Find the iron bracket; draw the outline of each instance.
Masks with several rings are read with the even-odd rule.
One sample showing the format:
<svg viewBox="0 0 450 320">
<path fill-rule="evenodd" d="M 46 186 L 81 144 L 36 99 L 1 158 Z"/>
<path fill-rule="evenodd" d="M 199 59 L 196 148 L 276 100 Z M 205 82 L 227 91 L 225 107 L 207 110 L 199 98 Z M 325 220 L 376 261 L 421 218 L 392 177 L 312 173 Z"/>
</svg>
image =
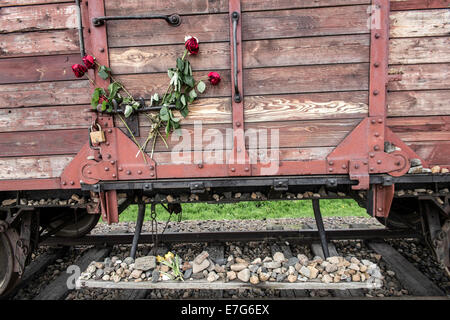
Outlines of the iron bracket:
<svg viewBox="0 0 450 320">
<path fill-rule="evenodd" d="M 193 182 L 189 184 L 189 185 L 191 192 L 191 193 L 198 194 L 205 193 L 206 189 L 204 183 L 202 182 Z"/>
<path fill-rule="evenodd" d="M 288 189 L 288 179 L 274 179 L 273 187 L 275 191 L 287 191 Z"/>
</svg>

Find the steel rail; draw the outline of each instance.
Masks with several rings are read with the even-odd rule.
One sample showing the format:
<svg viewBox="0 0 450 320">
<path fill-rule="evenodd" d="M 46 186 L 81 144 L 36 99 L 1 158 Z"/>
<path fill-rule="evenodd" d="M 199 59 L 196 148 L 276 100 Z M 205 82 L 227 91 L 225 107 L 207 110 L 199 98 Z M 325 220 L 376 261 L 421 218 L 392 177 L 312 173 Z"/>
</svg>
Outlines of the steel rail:
<svg viewBox="0 0 450 320">
<path fill-rule="evenodd" d="M 209 242 L 223 242 L 240 241 L 244 242 L 253 241 L 282 240 L 290 240 L 307 243 L 314 242 L 320 240 L 319 234 L 317 230 L 276 230 L 274 231 L 256 231 L 234 232 L 214 232 L 182 233 L 174 232 L 170 233 L 158 234 L 158 241 L 168 243 L 186 243 Z M 418 233 L 408 229 L 390 229 L 381 228 L 377 229 L 345 229 L 327 230 L 326 233 L 327 240 L 355 240 L 407 238 L 421 238 L 422 236 Z M 40 243 L 40 246 L 77 245 L 103 245 L 132 244 L 134 233 L 121 233 L 123 234 L 89 235 L 79 238 L 71 238 L 51 237 Z M 153 243 L 152 233 L 142 233 L 140 236 L 140 243 Z"/>
</svg>

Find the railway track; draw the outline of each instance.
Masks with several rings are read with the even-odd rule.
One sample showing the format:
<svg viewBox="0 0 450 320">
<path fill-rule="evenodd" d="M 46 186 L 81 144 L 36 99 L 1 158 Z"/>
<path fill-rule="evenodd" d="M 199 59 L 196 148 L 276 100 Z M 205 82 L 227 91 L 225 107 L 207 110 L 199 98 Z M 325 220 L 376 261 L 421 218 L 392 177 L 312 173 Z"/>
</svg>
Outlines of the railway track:
<svg viewBox="0 0 450 320">
<path fill-rule="evenodd" d="M 368 290 L 298 290 L 288 289 L 279 290 L 277 294 L 269 296 L 270 299 L 315 299 L 324 295 L 328 298 L 345 300 L 352 299 L 414 299 L 435 298 L 444 299 L 448 298 L 440 288 L 403 257 L 400 253 L 391 246 L 385 243 L 382 239 L 391 239 L 408 238 L 421 239 L 419 235 L 408 230 L 372 229 L 350 229 L 332 230 L 326 231 L 330 241 L 330 253 L 344 255 L 333 245 L 345 242 L 357 241 L 375 253 L 381 255 L 381 261 L 394 271 L 399 282 L 408 292 L 408 296 L 394 297 L 368 296 Z M 265 245 L 269 245 L 272 253 L 276 251 L 288 252 L 292 250 L 294 243 L 305 244 L 314 255 L 322 255 L 316 230 L 284 231 L 273 231 L 223 232 L 190 233 L 186 232 L 170 233 L 159 235 L 159 242 L 169 246 L 184 243 L 196 244 L 205 242 L 209 246 L 214 245 L 219 246 L 219 250 L 223 250 L 224 243 L 246 243 L 258 241 Z M 73 264 L 79 266 L 81 270 L 85 270 L 90 261 L 101 260 L 114 250 L 124 247 L 128 248 L 132 240 L 132 234 L 123 233 L 111 235 L 91 235 L 78 239 L 66 239 L 60 242 L 59 238 L 49 238 L 41 245 L 50 246 L 63 245 L 83 248 L 94 245 L 83 252 Z M 62 273 L 43 288 L 32 299 L 51 299 L 58 300 L 67 298 L 72 291 L 65 285 L 71 274 Z M 55 255 L 50 253 L 44 253 L 32 262 L 24 282 L 20 285 L 23 289 L 32 281 L 36 281 L 45 270 L 42 266 L 51 265 L 55 259 Z M 153 299 L 152 292 L 163 292 L 163 290 L 135 289 L 131 286 L 129 290 L 115 290 L 120 293 L 115 298 L 132 300 L 141 299 Z M 224 297 L 225 290 L 205 290 L 209 294 L 203 298 L 219 299 Z M 143 233 L 141 239 L 141 243 L 152 244 L 151 234 Z M 56 249 L 59 257 L 64 254 L 67 250 Z M 7 299 L 17 299 L 16 295 L 18 290 Z M 80 289 L 94 291 L 103 289 Z M 242 292 L 238 290 L 229 292 Z"/>
<path fill-rule="evenodd" d="M 320 240 L 317 230 L 274 230 L 272 231 L 223 232 L 178 232 L 166 233 L 157 235 L 159 241 L 165 243 L 185 243 L 208 242 L 247 241 L 256 241 L 283 240 L 294 241 L 306 243 L 310 243 Z M 377 229 L 352 229 L 330 230 L 326 231 L 328 240 L 347 240 L 358 239 L 362 240 L 375 239 L 416 238 L 422 237 L 419 233 L 405 229 L 392 230 L 390 229 L 381 228 Z M 50 237 L 41 243 L 42 246 L 69 245 L 106 245 L 131 244 L 133 239 L 133 234 L 123 233 L 122 234 L 102 235 L 88 235 L 81 238 L 70 238 Z M 155 235 L 148 233 L 142 233 L 140 236 L 140 243 L 152 243 L 155 239 Z"/>
</svg>

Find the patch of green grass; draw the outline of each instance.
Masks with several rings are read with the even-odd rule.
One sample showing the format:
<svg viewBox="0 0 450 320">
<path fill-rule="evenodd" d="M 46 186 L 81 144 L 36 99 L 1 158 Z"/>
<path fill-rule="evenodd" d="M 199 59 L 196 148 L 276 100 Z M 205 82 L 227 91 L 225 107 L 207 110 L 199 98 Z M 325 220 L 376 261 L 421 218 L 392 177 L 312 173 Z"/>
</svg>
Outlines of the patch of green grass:
<svg viewBox="0 0 450 320">
<path fill-rule="evenodd" d="M 245 219 L 286 218 L 313 217 L 312 201 L 293 200 L 295 201 L 263 201 L 241 202 L 233 204 L 222 204 L 190 203 L 182 204 L 183 211 L 182 216 L 182 220 L 226 220 Z M 362 208 L 353 200 L 347 199 L 337 200 L 320 200 L 321 212 L 324 217 L 331 216 L 367 216 L 366 210 Z M 120 221 L 136 221 L 138 208 L 137 205 L 130 205 L 120 216 Z M 168 219 L 169 215 L 162 206 L 156 206 L 157 220 L 164 221 Z M 149 220 L 150 216 L 150 209 L 148 205 L 145 220 Z M 174 214 L 171 221 L 175 221 L 177 219 Z"/>
</svg>

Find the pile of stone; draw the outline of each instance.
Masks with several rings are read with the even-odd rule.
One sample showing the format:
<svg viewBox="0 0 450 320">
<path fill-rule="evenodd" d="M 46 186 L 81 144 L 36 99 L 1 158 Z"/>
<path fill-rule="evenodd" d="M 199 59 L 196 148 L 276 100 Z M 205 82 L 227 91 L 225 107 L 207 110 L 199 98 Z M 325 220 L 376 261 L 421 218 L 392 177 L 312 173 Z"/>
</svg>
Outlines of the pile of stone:
<svg viewBox="0 0 450 320">
<path fill-rule="evenodd" d="M 80 205 L 85 205 L 87 201 L 85 198 L 76 194 L 73 194 L 70 199 L 62 199 L 56 198 L 52 199 L 52 198 L 36 200 L 32 200 L 24 198 L 20 198 L 18 203 L 16 198 L 12 199 L 6 199 L 2 201 L 1 206 L 14 206 L 18 205 L 25 206 L 57 206 Z M 95 202 L 99 200 L 95 198 L 91 201 Z"/>
<path fill-rule="evenodd" d="M 441 168 L 441 167 L 436 165 L 431 168 L 424 168 L 420 159 L 411 159 L 410 162 L 411 166 L 408 172 L 410 174 L 430 173 L 435 174 L 447 174 L 449 173 L 449 169 L 445 168 Z"/>
<path fill-rule="evenodd" d="M 249 282 L 255 285 L 261 282 L 307 282 L 307 281 L 328 283 L 351 282 L 366 282 L 381 286 L 384 278 L 378 266 L 369 260 L 360 260 L 355 257 L 344 257 L 338 256 L 330 257 L 325 260 L 317 256 L 310 260 L 303 253 L 286 259 L 282 252 L 276 252 L 272 257 L 258 258 L 250 261 L 230 255 L 226 258 L 211 259 L 207 251 L 203 251 L 192 261 L 179 261 L 180 271 L 184 280 L 205 279 L 209 282 L 221 281 L 226 282 L 235 280 L 245 282 Z M 106 258 L 104 262 L 92 262 L 87 269 L 80 277 L 83 281 L 91 279 L 118 282 L 122 281 L 129 282 L 151 281 L 155 282 L 175 279 L 175 271 L 165 264 L 157 262 L 156 256 L 144 256 L 134 260 L 129 257 L 121 261 L 118 257 Z"/>
</svg>

